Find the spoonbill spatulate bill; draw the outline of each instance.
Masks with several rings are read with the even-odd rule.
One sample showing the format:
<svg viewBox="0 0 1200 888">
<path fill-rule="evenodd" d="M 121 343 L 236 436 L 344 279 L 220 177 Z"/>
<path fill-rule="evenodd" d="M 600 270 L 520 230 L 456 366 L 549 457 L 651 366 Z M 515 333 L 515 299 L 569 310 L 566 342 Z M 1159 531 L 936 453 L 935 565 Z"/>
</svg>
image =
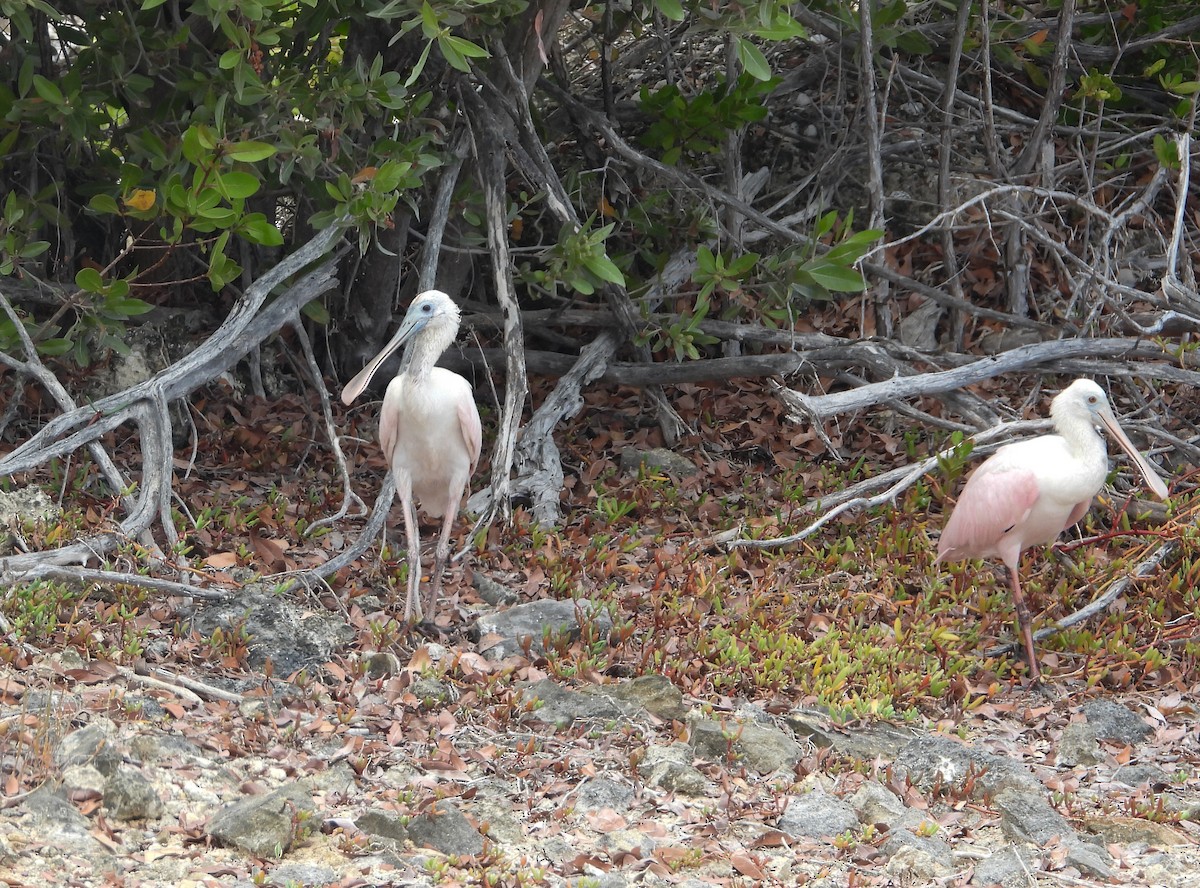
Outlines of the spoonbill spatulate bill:
<svg viewBox="0 0 1200 888">
<path fill-rule="evenodd" d="M 434 366 L 438 358 L 453 341 L 460 327 L 460 311 L 448 295 L 440 291 L 428 290 L 415 297 L 393 339 L 344 387 L 341 400 L 348 405 L 361 394 L 385 359 L 402 345 L 408 343 L 408 359 L 386 390 L 379 421 L 380 444 L 390 466 L 403 508 L 409 570 L 404 618 L 407 623 L 418 622 L 435 614 L 455 516 L 481 453 L 481 421 L 468 381 L 448 369 Z M 421 561 L 417 503 L 429 517 L 443 517 L 425 608 L 420 597 Z"/>
<path fill-rule="evenodd" d="M 1096 427 L 1103 426 L 1128 455 L 1150 489 L 1160 500 L 1168 497 L 1166 484 L 1128 438 L 1116 420 L 1104 391 L 1093 380 L 1077 379 L 1052 400 L 1050 412 L 1056 433 L 1010 443 L 1000 448 L 971 474 L 940 537 L 936 563 L 976 558 L 1001 560 L 1007 570 L 1019 625 L 1034 681 L 1041 677 L 1034 649 L 1030 611 L 1021 589 L 1018 571 L 1021 552 L 1027 548 L 1053 543 L 1063 531 L 1080 521 L 1104 483 L 1109 469 L 1107 446 Z"/>
</svg>

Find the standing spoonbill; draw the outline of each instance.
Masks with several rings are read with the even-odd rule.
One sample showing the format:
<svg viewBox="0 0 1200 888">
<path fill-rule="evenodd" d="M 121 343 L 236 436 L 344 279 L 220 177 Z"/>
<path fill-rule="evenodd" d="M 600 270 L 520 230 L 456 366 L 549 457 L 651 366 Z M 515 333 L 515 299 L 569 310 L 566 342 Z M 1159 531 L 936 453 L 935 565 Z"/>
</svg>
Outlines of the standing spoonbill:
<svg viewBox="0 0 1200 888">
<path fill-rule="evenodd" d="M 406 362 L 386 390 L 379 421 L 380 444 L 390 466 L 403 509 L 408 551 L 408 588 L 403 619 L 409 623 L 421 621 L 426 610 L 431 619 L 436 610 L 442 575 L 449 553 L 450 534 L 466 488 L 480 456 L 482 441 L 480 417 L 467 379 L 449 370 L 433 365 L 454 339 L 460 326 L 460 311 L 446 293 L 431 289 L 416 296 L 393 339 L 346 385 L 341 398 L 347 406 L 362 393 L 383 361 L 402 344 L 411 340 Z M 417 502 L 430 517 L 444 516 L 431 576 L 427 608 L 423 611 L 420 595 L 421 562 Z"/>
<path fill-rule="evenodd" d="M 1010 443 L 1000 448 L 971 474 L 941 535 L 935 563 L 987 557 L 1000 560 L 1007 569 L 1019 625 L 1034 682 L 1040 680 L 1040 671 L 1034 650 L 1030 612 L 1021 589 L 1018 572 L 1021 552 L 1028 547 L 1053 543 L 1062 532 L 1080 520 L 1103 485 L 1108 472 L 1108 449 L 1096 426 L 1101 423 L 1127 453 L 1153 493 L 1164 501 L 1169 494 L 1165 483 L 1123 432 L 1101 387 L 1091 380 L 1077 379 L 1051 401 L 1050 413 L 1056 433 Z"/>
</svg>

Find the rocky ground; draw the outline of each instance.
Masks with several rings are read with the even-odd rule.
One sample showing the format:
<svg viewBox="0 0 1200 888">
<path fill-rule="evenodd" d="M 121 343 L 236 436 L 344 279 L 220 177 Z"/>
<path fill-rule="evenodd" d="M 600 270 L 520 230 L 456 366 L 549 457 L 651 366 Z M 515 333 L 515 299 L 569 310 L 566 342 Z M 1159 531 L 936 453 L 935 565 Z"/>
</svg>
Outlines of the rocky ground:
<svg viewBox="0 0 1200 888">
<path fill-rule="evenodd" d="M 430 641 L 404 661 L 390 652 L 328 663 L 282 681 L 265 674 L 256 682 L 181 685 L 82 661 L 75 654 L 35 655 L 0 672 L 0 750 L 10 787 L 40 768 L 39 788 L 11 797 L 0 821 L 0 879 L 6 886 L 146 886 L 563 885 L 611 888 L 628 885 L 990 886 L 1085 885 L 1187 886 L 1195 883 L 1200 785 L 1192 766 L 1200 745 L 1192 701 L 1181 696 L 1111 698 L 1061 680 L 1040 691 L 1016 686 L 942 722 L 837 726 L 815 710 L 770 711 L 729 699 L 690 700 L 661 675 L 619 680 L 548 675 L 540 669 L 544 625 L 596 632 L 598 616 L 569 602 L 538 601 L 505 609 L 474 627 L 473 642 L 451 648 Z M 233 607 L 263 636 L 253 643 L 255 657 L 318 663 L 336 643 L 338 617 L 256 591 Z"/>
</svg>

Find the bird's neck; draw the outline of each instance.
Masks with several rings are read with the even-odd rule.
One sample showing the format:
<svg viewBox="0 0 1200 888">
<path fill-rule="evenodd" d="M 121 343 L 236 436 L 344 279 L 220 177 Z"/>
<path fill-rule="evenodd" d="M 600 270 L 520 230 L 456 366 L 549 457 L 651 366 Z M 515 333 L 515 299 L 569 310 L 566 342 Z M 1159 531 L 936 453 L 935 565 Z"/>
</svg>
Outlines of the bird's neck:
<svg viewBox="0 0 1200 888">
<path fill-rule="evenodd" d="M 416 380 L 426 379 L 437 361 L 453 340 L 457 332 L 457 325 L 442 327 L 431 326 L 427 330 L 427 335 L 418 338 L 411 344 L 406 358 L 408 374 Z"/>
<path fill-rule="evenodd" d="M 1107 446 L 1105 440 L 1093 424 L 1086 418 L 1072 417 L 1057 424 L 1057 430 L 1060 436 L 1065 440 L 1070 451 L 1076 456 L 1082 458 L 1088 457 L 1095 458 L 1099 456 L 1107 460 Z"/>
</svg>

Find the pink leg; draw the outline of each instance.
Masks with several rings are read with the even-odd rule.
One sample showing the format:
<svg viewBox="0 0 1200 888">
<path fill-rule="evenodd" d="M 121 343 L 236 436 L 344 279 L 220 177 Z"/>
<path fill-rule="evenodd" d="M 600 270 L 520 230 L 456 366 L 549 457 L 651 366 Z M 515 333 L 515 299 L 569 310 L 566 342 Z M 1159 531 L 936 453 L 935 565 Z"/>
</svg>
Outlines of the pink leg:
<svg viewBox="0 0 1200 888">
<path fill-rule="evenodd" d="M 402 502 L 408 551 L 408 575 L 407 592 L 403 619 L 407 625 L 422 621 L 422 614 L 419 590 L 421 574 L 421 565 L 419 527 L 409 479 L 397 478 L 398 495 Z"/>
<path fill-rule="evenodd" d="M 1031 626 L 1032 615 L 1020 586 L 1018 569 L 1017 565 L 1007 567 L 1017 617 L 1021 634 L 1029 662 L 1031 678 L 1035 682 L 1040 682 L 1041 678 L 1040 669 L 1035 651 Z"/>
<path fill-rule="evenodd" d="M 455 518 L 454 514 L 447 514 L 444 520 L 437 544 L 434 562 L 427 599 L 427 607 L 429 619 L 432 620 L 436 617 L 438 600 L 442 581 L 442 576 L 449 553 L 449 540 Z"/>
</svg>

